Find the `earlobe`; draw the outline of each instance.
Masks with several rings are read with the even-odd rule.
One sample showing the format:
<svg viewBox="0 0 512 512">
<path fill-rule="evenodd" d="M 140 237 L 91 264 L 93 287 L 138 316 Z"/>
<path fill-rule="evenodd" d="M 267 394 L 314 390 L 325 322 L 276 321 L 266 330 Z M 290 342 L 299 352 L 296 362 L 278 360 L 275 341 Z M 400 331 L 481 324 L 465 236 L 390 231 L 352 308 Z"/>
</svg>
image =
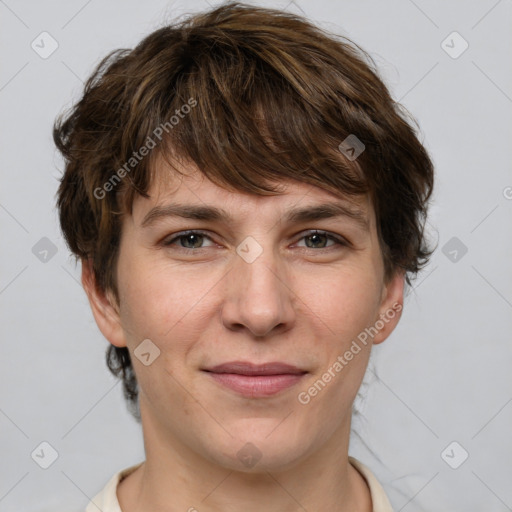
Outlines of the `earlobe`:
<svg viewBox="0 0 512 512">
<path fill-rule="evenodd" d="M 405 275 L 401 272 L 397 272 L 384 287 L 382 301 L 379 310 L 379 318 L 376 319 L 375 326 L 379 331 L 374 337 L 373 344 L 379 344 L 386 340 L 399 322 L 403 308 L 403 303 L 404 283 Z"/>
<path fill-rule="evenodd" d="M 96 324 L 106 339 L 112 344 L 118 347 L 126 347 L 126 342 L 124 332 L 121 324 L 119 310 L 118 306 L 112 294 L 99 288 L 97 284 L 92 266 L 91 260 L 82 260 L 82 284 L 87 295 Z"/>
</svg>

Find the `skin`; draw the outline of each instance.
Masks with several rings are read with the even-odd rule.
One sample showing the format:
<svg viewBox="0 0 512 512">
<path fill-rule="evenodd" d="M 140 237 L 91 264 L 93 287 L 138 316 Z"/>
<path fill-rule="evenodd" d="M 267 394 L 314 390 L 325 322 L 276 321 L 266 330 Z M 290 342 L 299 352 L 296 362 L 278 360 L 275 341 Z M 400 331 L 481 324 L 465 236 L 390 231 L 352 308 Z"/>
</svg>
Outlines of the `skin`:
<svg viewBox="0 0 512 512">
<path fill-rule="evenodd" d="M 140 402 L 146 457 L 145 463 L 118 485 L 118 497 L 123 512 L 195 511 L 311 511 L 368 512 L 373 510 L 369 490 L 363 476 L 347 461 L 352 405 L 367 367 L 372 344 L 384 342 L 399 321 L 401 308 L 360 352 L 307 404 L 299 403 L 298 394 L 308 390 L 351 345 L 358 335 L 398 304 L 403 305 L 403 274 L 397 273 L 386 283 L 373 208 L 366 196 L 353 202 L 368 217 L 368 232 L 347 216 L 293 224 L 284 221 L 284 214 L 293 207 L 340 201 L 340 197 L 308 184 L 284 181 L 282 195 L 258 196 L 230 191 L 213 184 L 191 164 L 181 164 L 184 177 L 170 171 L 161 160 L 148 198 L 136 197 L 132 214 L 124 216 L 117 272 L 120 300 L 118 305 L 110 294 L 97 289 L 90 265 L 83 263 L 82 281 L 100 330 L 114 346 L 129 348 L 140 387 Z M 258 362 L 282 361 L 307 371 L 298 384 L 267 398 L 245 397 L 215 382 L 202 368 L 234 360 Z M 229 223 L 166 217 L 143 229 L 140 223 L 153 206 L 175 203 L 223 207 L 232 217 Z M 148 367 L 132 354 L 144 339 L 151 339 L 161 353 Z M 264 251 L 250 264 L 237 254 L 236 247 L 250 235 Z M 250 468 L 236 454 L 249 442 L 262 457 Z M 313 240 L 308 230 L 320 229 L 348 240 L 350 245 L 339 245 L 322 235 Z M 206 231 L 207 237 L 181 238 L 166 246 L 179 232 L 191 229 Z"/>
</svg>

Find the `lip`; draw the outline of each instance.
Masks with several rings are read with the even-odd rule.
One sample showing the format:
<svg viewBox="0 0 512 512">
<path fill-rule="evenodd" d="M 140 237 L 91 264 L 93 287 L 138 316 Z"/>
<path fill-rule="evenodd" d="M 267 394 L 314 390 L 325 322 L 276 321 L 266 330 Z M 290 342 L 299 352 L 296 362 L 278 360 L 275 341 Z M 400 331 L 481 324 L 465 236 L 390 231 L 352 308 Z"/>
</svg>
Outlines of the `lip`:
<svg viewBox="0 0 512 512">
<path fill-rule="evenodd" d="M 219 374 L 229 373 L 250 376 L 264 376 L 290 374 L 295 375 L 306 373 L 304 370 L 302 370 L 295 366 L 286 363 L 278 362 L 270 362 L 259 364 L 255 364 L 250 362 L 240 361 L 234 361 L 225 363 L 206 369 L 207 371 Z"/>
<path fill-rule="evenodd" d="M 255 398 L 272 396 L 298 383 L 307 372 L 289 364 L 278 362 L 272 362 L 261 364 L 254 364 L 249 362 L 235 361 L 218 365 L 204 370 L 212 378 L 219 384 L 245 396 Z"/>
</svg>

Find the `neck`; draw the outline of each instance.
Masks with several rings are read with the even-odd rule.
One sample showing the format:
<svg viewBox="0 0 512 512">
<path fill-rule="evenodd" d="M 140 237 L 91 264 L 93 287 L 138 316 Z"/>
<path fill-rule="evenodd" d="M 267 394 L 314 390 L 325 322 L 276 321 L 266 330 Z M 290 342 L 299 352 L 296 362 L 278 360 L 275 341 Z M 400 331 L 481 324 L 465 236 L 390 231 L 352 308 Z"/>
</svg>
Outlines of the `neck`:
<svg viewBox="0 0 512 512">
<path fill-rule="evenodd" d="M 155 424 L 143 418 L 146 454 L 146 462 L 119 484 L 117 494 L 123 512 L 169 512 L 170 508 L 190 512 L 233 512 L 241 510 L 248 512 L 297 512 L 307 510 L 327 510 L 339 512 L 371 512 L 372 508 L 370 493 L 365 480 L 348 461 L 348 445 L 350 424 L 340 432 L 334 434 L 331 439 L 311 455 L 279 468 L 261 466 L 260 471 L 243 471 L 226 468 L 196 452 L 166 433 Z"/>
</svg>

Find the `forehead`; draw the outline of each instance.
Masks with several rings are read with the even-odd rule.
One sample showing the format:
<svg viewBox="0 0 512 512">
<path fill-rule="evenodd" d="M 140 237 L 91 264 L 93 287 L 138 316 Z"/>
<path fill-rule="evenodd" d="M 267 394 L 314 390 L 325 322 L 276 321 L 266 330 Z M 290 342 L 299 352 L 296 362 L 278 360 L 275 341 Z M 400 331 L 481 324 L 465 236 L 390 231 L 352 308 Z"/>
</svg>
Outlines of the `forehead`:
<svg viewBox="0 0 512 512">
<path fill-rule="evenodd" d="M 268 195 L 262 195 L 234 188 L 228 184 L 217 184 L 212 181 L 192 163 L 182 163 L 172 162 L 172 166 L 161 159 L 159 163 L 153 170 L 153 180 L 147 192 L 149 197 L 136 196 L 133 203 L 130 223 L 136 228 L 145 229 L 172 218 L 192 219 L 208 222 L 224 223 L 234 228 L 245 223 L 268 224 L 273 226 L 277 222 L 291 225 L 326 220 L 338 220 L 353 226 L 373 237 L 376 227 L 374 211 L 368 195 L 350 196 L 324 189 L 318 186 L 292 179 L 276 179 L 272 184 L 277 191 Z"/>
<path fill-rule="evenodd" d="M 277 179 L 272 185 L 276 186 L 277 192 L 269 195 L 261 195 L 236 189 L 226 184 L 216 184 L 200 171 L 194 163 L 173 161 L 172 166 L 160 157 L 155 163 L 152 182 L 148 190 L 149 199 L 136 195 L 133 205 L 132 212 L 136 224 L 141 225 L 150 213 L 160 207 L 170 206 L 174 203 L 202 206 L 214 206 L 226 212 L 230 212 L 238 218 L 253 217 L 256 210 L 261 215 L 267 212 L 279 215 L 290 209 L 298 210 L 300 206 L 304 207 L 329 203 L 339 205 L 341 212 L 354 213 L 354 219 L 366 220 L 368 230 L 374 222 L 374 213 L 369 195 L 350 196 L 321 188 L 312 184 L 290 179 Z"/>
</svg>

